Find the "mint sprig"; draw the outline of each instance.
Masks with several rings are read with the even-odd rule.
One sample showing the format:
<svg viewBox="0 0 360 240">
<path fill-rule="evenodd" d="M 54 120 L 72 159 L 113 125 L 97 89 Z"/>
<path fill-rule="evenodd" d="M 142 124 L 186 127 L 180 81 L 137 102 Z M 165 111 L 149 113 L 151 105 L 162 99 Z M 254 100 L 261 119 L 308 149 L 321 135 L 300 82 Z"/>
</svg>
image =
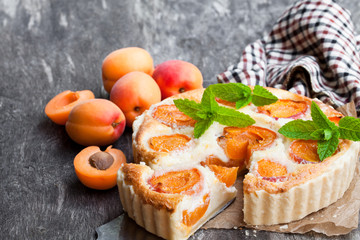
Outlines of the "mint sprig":
<svg viewBox="0 0 360 240">
<path fill-rule="evenodd" d="M 279 129 L 279 133 L 280 133 L 286 137 L 296 139 L 313 140 L 317 140 L 318 144 L 318 148 L 317 152 L 321 161 L 334 154 L 338 146 L 339 142 L 339 138 L 351 140 L 356 141 L 360 141 L 360 119 L 352 117 L 345 117 L 340 120 L 338 126 L 334 123 L 329 120 L 327 116 L 323 113 L 319 106 L 315 102 L 311 102 L 311 113 L 312 121 L 296 120 L 287 123 Z"/>
<path fill-rule="evenodd" d="M 196 101 L 185 99 L 178 99 L 174 100 L 175 106 L 183 113 L 197 121 L 194 128 L 194 137 L 199 138 L 211 125 L 215 120 L 221 124 L 229 126 L 243 127 L 250 126 L 256 122 L 248 115 L 226 107 L 219 106 L 212 91 L 212 88 L 208 87 L 204 92 L 200 103 L 194 102 Z"/>
<path fill-rule="evenodd" d="M 214 95 L 219 98 L 231 102 L 235 102 L 236 106 L 236 109 L 238 109 L 249 104 L 251 102 L 256 106 L 262 106 L 270 104 L 275 102 L 279 99 L 266 89 L 260 86 L 255 86 L 253 90 L 248 86 L 241 83 L 229 83 L 225 84 L 218 84 L 210 85 L 209 87 Z"/>
<path fill-rule="evenodd" d="M 256 85 L 253 90 L 252 101 L 252 103 L 256 106 L 261 106 L 268 105 L 274 103 L 279 99 L 269 91 L 266 89 L 258 85 Z"/>
</svg>

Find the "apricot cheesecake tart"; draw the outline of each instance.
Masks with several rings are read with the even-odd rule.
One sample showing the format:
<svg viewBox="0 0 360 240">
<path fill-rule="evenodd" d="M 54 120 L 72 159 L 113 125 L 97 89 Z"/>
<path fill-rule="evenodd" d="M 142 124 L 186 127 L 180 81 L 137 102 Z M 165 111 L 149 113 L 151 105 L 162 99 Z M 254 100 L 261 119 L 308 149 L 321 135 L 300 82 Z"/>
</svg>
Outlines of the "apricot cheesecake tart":
<svg viewBox="0 0 360 240">
<path fill-rule="evenodd" d="M 133 125 L 133 151 L 135 164 L 124 165 L 118 172 L 118 183 L 122 204 L 128 215 L 148 230 L 164 238 L 175 239 L 186 238 L 226 203 L 234 197 L 235 190 L 231 186 L 234 181 L 229 179 L 234 177 L 234 168 L 240 174 L 245 174 L 243 185 L 244 200 L 244 221 L 250 225 L 268 225 L 286 223 L 300 219 L 311 213 L 327 206 L 341 198 L 352 180 L 359 153 L 359 143 L 344 139 L 340 139 L 335 153 L 325 159 L 319 160 L 317 141 L 288 138 L 278 132 L 280 128 L 294 119 L 312 120 L 310 105 L 314 101 L 329 120 L 337 124 L 343 115 L 332 108 L 316 99 L 312 99 L 280 89 L 265 88 L 279 99 L 276 102 L 265 106 L 255 106 L 252 102 L 236 110 L 248 115 L 256 122 L 252 125 L 244 127 L 227 126 L 214 121 L 200 137 L 194 138 L 195 120 L 179 110 L 174 103 L 174 99 L 189 99 L 200 103 L 204 89 L 190 91 L 168 98 L 153 106 L 136 119 Z M 194 193 L 180 188 L 192 181 L 183 171 L 196 171 L 200 176 L 197 181 L 202 187 Z M 199 206 L 203 206 L 210 200 L 208 208 L 202 216 L 191 222 L 190 226 L 186 224 L 186 214 L 192 213 L 197 214 Z M 216 98 L 217 103 L 223 107 L 235 109 L 235 103 Z M 175 174 L 177 178 L 170 180 L 152 181 L 159 176 L 167 176 Z M 165 230 L 165 224 L 158 223 L 165 220 L 169 222 Z M 168 187 L 180 189 L 165 191 Z"/>
</svg>

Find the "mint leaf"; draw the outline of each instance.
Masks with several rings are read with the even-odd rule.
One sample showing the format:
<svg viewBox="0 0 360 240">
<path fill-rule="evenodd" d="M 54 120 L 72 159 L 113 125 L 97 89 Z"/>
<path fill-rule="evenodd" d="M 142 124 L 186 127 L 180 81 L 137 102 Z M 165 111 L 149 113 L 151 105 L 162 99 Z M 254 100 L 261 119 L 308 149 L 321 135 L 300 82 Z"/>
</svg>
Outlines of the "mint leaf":
<svg viewBox="0 0 360 240">
<path fill-rule="evenodd" d="M 194 137 L 197 138 L 198 138 L 210 127 L 214 120 L 213 118 L 209 118 L 211 119 L 201 120 L 197 121 L 194 128 Z"/>
<path fill-rule="evenodd" d="M 202 108 L 206 107 L 206 108 L 210 109 L 210 99 L 212 98 L 213 94 L 211 90 L 209 89 L 211 88 L 206 88 L 204 92 L 203 93 L 201 101 Z"/>
<path fill-rule="evenodd" d="M 201 104 L 195 102 L 195 101 L 187 99 L 178 99 L 174 100 L 174 103 L 177 108 L 186 115 L 194 119 L 195 120 L 200 120 L 203 118 L 199 118 L 197 114 L 197 112 L 201 110 L 202 109 Z"/>
<path fill-rule="evenodd" d="M 314 140 L 329 140 L 332 136 L 333 134 L 331 129 L 318 129 L 312 133 L 311 132 L 311 136 L 312 136 Z"/>
<path fill-rule="evenodd" d="M 224 84 L 218 84 L 210 85 L 209 87 L 215 96 L 221 99 L 232 102 L 242 101 L 246 101 L 251 95 L 251 88 L 241 83 L 228 83 Z"/>
<path fill-rule="evenodd" d="M 333 131 L 333 133 L 332 137 L 328 140 L 318 140 L 318 150 L 317 150 L 320 160 L 322 161 L 328 157 L 332 156 L 335 152 L 338 146 L 339 142 L 339 135 L 340 135 L 339 131 Z"/>
<path fill-rule="evenodd" d="M 312 133 L 317 130 L 317 128 L 313 121 L 307 121 L 299 119 L 298 119 L 287 123 L 280 128 L 278 132 L 286 137 L 291 138 L 297 139 L 312 140 L 317 140 L 312 136 L 311 135 Z"/>
<path fill-rule="evenodd" d="M 340 119 L 339 124 L 340 138 L 344 139 L 348 139 L 354 141 L 360 141 L 360 119 L 348 116 L 344 117 L 345 118 Z"/>
<path fill-rule="evenodd" d="M 239 109 L 249 104 L 252 100 L 252 96 L 251 95 L 248 97 L 243 99 L 239 99 L 241 100 L 236 101 L 236 109 Z"/>
<path fill-rule="evenodd" d="M 337 125 L 336 127 L 335 123 L 331 122 L 328 118 L 322 111 L 318 105 L 313 101 L 312 100 L 311 107 L 311 113 L 312 119 L 314 122 L 318 127 L 318 128 L 327 129 L 327 128 L 332 129 L 337 129 Z"/>
<path fill-rule="evenodd" d="M 242 127 L 246 127 L 251 125 L 255 123 L 255 120 L 254 120 L 248 115 L 241 112 L 236 111 L 236 110 L 220 106 L 217 113 L 215 117 L 215 121 L 219 122 L 221 124 L 228 126 Z"/>
<path fill-rule="evenodd" d="M 279 99 L 269 91 L 263 87 L 256 85 L 253 90 L 252 101 L 252 103 L 256 106 L 261 106 L 268 105 L 274 103 Z"/>
</svg>

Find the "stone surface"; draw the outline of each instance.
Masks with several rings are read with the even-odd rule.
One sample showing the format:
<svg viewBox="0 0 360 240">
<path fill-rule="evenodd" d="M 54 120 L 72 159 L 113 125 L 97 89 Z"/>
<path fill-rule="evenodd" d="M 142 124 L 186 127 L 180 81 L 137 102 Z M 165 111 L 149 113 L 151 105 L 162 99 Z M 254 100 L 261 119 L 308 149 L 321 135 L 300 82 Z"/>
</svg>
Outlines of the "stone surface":
<svg viewBox="0 0 360 240">
<path fill-rule="evenodd" d="M 152 55 L 156 64 L 171 59 L 179 59 L 191 62 L 200 68 L 204 76 L 206 86 L 216 82 L 215 76 L 237 61 L 244 47 L 249 43 L 261 37 L 272 25 L 293 0 L 202 0 L 194 1 L 156 0 L 152 1 L 140 0 L 55 1 L 41 0 L 0 0 L 0 120 L 1 124 L 0 135 L 1 170 L 0 181 L 1 203 L 0 208 L 1 222 L 0 235 L 2 239 L 95 239 L 95 228 L 117 217 L 123 212 L 116 188 L 108 191 L 97 191 L 86 188 L 78 180 L 73 169 L 73 158 L 83 147 L 71 141 L 62 126 L 55 125 L 44 115 L 44 107 L 49 100 L 61 91 L 91 89 L 97 97 L 102 97 L 101 66 L 102 60 L 109 52 L 122 47 L 137 46 L 147 49 Z M 192 239 L 225 239 L 240 238 L 283 239 L 287 238 L 300 239 L 325 238 L 318 234 L 295 235 L 272 233 L 243 229 L 239 230 L 199 230 Z M 360 2 L 351 0 L 337 1 L 351 11 L 356 31 L 360 26 Z M 115 143 L 114 147 L 122 149 L 130 162 L 132 158 L 131 147 L 131 129 L 127 129 L 123 137 Z M 360 239 L 359 229 L 342 238 L 347 239 Z"/>
</svg>

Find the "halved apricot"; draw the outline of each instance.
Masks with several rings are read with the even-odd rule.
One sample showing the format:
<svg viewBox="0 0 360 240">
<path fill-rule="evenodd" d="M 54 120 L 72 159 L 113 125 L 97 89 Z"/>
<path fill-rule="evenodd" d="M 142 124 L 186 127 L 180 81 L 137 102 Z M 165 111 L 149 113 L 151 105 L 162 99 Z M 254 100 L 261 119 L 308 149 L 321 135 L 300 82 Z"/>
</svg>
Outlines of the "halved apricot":
<svg viewBox="0 0 360 240">
<path fill-rule="evenodd" d="M 65 125 L 68 119 L 70 112 L 74 107 L 77 104 L 85 100 L 91 99 L 95 98 L 94 94 L 90 90 L 86 90 L 78 91 L 75 92 L 68 90 L 65 91 L 60 93 L 50 100 L 47 104 L 45 108 L 45 113 L 51 120 L 57 124 L 61 125 Z"/>
<path fill-rule="evenodd" d="M 320 162 L 320 159 L 317 152 L 318 147 L 317 145 L 317 141 L 315 140 L 295 140 L 290 146 L 290 155 L 293 160 L 301 164 L 312 163 L 316 163 Z"/>
<path fill-rule="evenodd" d="M 196 122 L 195 120 L 181 112 L 175 105 L 160 105 L 154 109 L 153 114 L 152 112 L 152 117 L 164 124 L 171 127 L 176 126 L 194 126 Z"/>
<path fill-rule="evenodd" d="M 187 226 L 191 226 L 198 222 L 201 217 L 205 214 L 208 208 L 210 201 L 210 199 L 209 194 L 205 194 L 203 197 L 203 203 L 198 207 L 194 210 L 190 212 L 188 210 L 184 210 L 183 213 L 183 218 L 182 223 L 186 225 Z"/>
<path fill-rule="evenodd" d="M 110 146 L 104 151 L 101 151 L 99 147 L 95 146 L 91 146 L 84 149 L 75 156 L 74 161 L 74 166 L 76 174 L 80 181 L 87 187 L 99 190 L 104 190 L 109 189 L 117 185 L 117 172 L 122 164 L 126 163 L 126 158 L 121 150 L 115 149 Z"/>
<path fill-rule="evenodd" d="M 149 145 L 153 150 L 161 152 L 170 152 L 176 150 L 178 150 L 186 146 L 186 145 L 191 139 L 191 138 L 185 135 L 181 134 L 174 134 L 170 135 L 166 135 L 156 136 L 149 139 Z"/>
<path fill-rule="evenodd" d="M 237 177 L 238 167 L 231 167 L 231 168 L 219 166 L 217 165 L 208 165 L 208 166 L 212 172 L 213 171 L 215 175 L 219 180 L 220 181 L 226 184 L 227 188 L 228 187 L 232 186 L 235 182 Z"/>
<path fill-rule="evenodd" d="M 287 170 L 285 166 L 284 166 L 279 163 L 274 162 L 269 160 L 261 159 L 263 160 L 258 161 L 257 165 L 258 169 L 257 170 L 259 174 L 263 177 L 268 177 L 266 178 L 273 177 L 278 177 L 283 176 L 287 174 Z"/>
<path fill-rule="evenodd" d="M 294 118 L 306 112 L 309 106 L 309 103 L 305 101 L 297 101 L 286 99 L 281 99 L 276 102 L 272 104 L 259 107 L 258 106 L 258 111 L 261 113 L 268 115 L 274 118 Z"/>
<path fill-rule="evenodd" d="M 250 159 L 252 152 L 257 150 L 261 150 L 267 147 L 273 143 L 276 138 L 276 133 L 271 130 L 264 128 L 256 126 L 249 126 L 244 128 L 232 127 L 225 127 L 224 129 L 223 136 L 218 138 L 218 143 L 224 150 L 226 155 L 232 160 L 236 160 L 239 164 L 239 166 Z"/>
<path fill-rule="evenodd" d="M 155 175 L 148 181 L 153 190 L 162 193 L 171 193 L 169 194 L 182 193 L 187 195 L 191 195 L 201 190 L 201 187 L 197 188 L 194 188 L 195 185 L 200 182 L 201 178 L 201 174 L 199 170 L 195 168 L 191 169 L 178 171 L 171 171 L 157 176 Z"/>
</svg>

